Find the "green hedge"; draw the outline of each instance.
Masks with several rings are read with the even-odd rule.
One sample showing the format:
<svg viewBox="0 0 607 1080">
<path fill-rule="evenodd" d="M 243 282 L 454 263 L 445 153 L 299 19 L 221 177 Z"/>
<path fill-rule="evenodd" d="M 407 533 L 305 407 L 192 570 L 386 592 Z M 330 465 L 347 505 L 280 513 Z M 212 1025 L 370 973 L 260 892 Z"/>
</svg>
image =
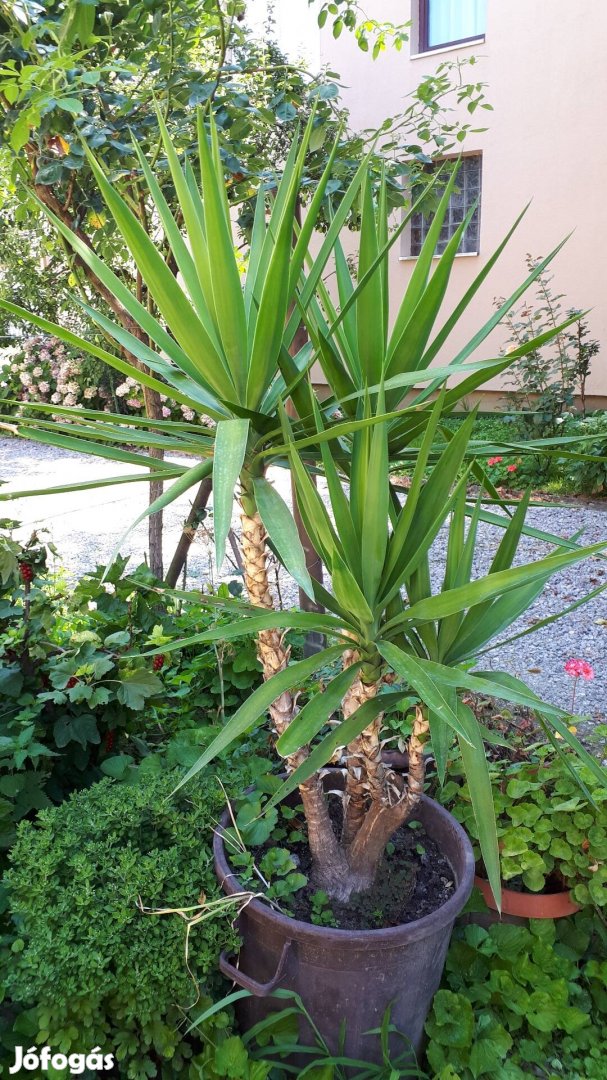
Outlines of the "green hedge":
<svg viewBox="0 0 607 1080">
<path fill-rule="evenodd" d="M 215 1076 L 214 1070 L 200 1071 L 209 1048 L 184 1039 L 189 1009 L 197 1002 L 197 1014 L 210 994 L 219 999 L 229 988 L 216 973 L 219 951 L 237 946 L 230 913 L 203 921 L 190 930 L 189 973 L 185 961 L 186 923 L 177 915 L 146 915 L 138 909 L 138 897 L 146 907 L 188 908 L 220 896 L 212 864 L 212 832 L 226 799 L 215 777 L 205 774 L 170 798 L 178 777 L 173 772 L 156 777 L 144 776 L 136 786 L 105 780 L 75 795 L 59 807 L 41 812 L 36 822 L 20 824 L 7 881 L 15 933 L 6 980 L 8 995 L 24 1009 L 18 1019 L 13 1042 L 75 1052 L 98 1046 L 118 1058 L 121 1077 Z M 223 770 L 237 787 L 249 781 L 245 771 Z M 214 1019 L 214 1029 L 227 1027 L 226 1015 Z"/>
</svg>

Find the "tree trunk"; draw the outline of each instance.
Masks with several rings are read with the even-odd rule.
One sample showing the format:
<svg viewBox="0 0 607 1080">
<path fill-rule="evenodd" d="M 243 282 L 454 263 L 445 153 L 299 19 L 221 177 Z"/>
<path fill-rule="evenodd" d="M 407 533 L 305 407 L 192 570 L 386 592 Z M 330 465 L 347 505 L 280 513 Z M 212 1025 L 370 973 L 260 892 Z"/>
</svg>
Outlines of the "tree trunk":
<svg viewBox="0 0 607 1080">
<path fill-rule="evenodd" d="M 201 512 L 205 509 L 212 490 L 212 480 L 210 476 L 202 481 L 196 494 L 165 578 L 166 585 L 170 588 L 175 588 L 184 567 L 195 535 Z"/>
<path fill-rule="evenodd" d="M 386 793 L 382 799 L 374 799 L 348 851 L 348 859 L 352 883 L 357 885 L 354 891 L 370 887 L 376 878 L 387 844 L 396 830 L 409 819 L 417 806 L 423 793 L 425 775 L 424 746 L 429 732 L 429 723 L 421 708 L 417 707 L 413 730 L 408 744 L 409 767 L 406 785 L 399 792 L 395 776 L 389 777 L 390 770 L 386 770 Z"/>
<path fill-rule="evenodd" d="M 382 764 L 380 735 L 383 718 L 381 713 L 347 748 L 345 760 L 346 768 L 346 783 L 344 801 L 344 815 L 342 835 L 342 842 L 347 849 L 352 844 L 363 822 L 370 803 L 382 801 L 387 773 Z M 344 698 L 342 705 L 344 719 L 348 719 L 359 707 L 376 697 L 381 687 L 381 679 L 364 680 L 365 668 L 363 668 Z M 344 654 L 344 668 L 356 663 L 360 658 L 356 650 L 350 650 Z"/>
<path fill-rule="evenodd" d="M 347 864 L 330 819 L 328 805 L 319 776 L 315 775 L 299 787 L 308 827 L 309 844 L 314 863 L 318 870 L 317 885 L 323 888 L 337 888 L 340 880 L 347 873 Z M 267 569 L 266 533 L 258 513 L 250 516 L 243 507 L 241 516 L 244 577 L 249 599 L 258 607 L 274 610 Z M 258 633 L 257 650 L 265 681 L 286 668 L 290 657 L 290 648 L 284 646 L 284 635 L 277 630 L 267 630 Z M 281 736 L 296 714 L 295 698 L 286 690 L 270 706 L 269 713 L 276 735 Z M 306 760 L 307 751 L 303 749 L 286 759 L 287 769 L 291 773 Z"/>
</svg>

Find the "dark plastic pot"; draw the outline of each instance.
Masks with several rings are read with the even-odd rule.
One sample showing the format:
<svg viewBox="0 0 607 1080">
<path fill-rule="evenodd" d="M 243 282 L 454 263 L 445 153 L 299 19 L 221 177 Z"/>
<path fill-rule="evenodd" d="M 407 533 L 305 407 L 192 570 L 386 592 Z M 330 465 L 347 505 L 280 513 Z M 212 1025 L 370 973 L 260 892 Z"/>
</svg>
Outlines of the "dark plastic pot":
<svg viewBox="0 0 607 1080">
<path fill-rule="evenodd" d="M 414 922 L 382 930 L 354 931 L 320 927 L 283 916 L 258 899 L 250 902 L 240 916 L 239 927 L 243 942 L 237 966 L 223 953 L 220 962 L 221 973 L 252 994 L 238 1003 L 238 1019 L 242 1030 L 247 1030 L 271 1013 L 287 1006 L 284 1000 L 271 999 L 272 991 L 278 987 L 297 992 L 332 1052 L 338 1051 L 340 1032 L 345 1024 L 345 1055 L 370 1062 L 382 1061 L 379 1038 L 364 1033 L 380 1025 L 387 1009 L 391 1007 L 391 1022 L 412 1044 L 417 1054 L 422 1050 L 424 1024 L 433 998 L 440 982 L 453 925 L 473 890 L 474 858 L 469 838 L 454 817 L 436 802 L 424 797 L 415 816 L 449 861 L 456 881 L 456 890 L 442 908 Z M 215 869 L 225 893 L 234 894 L 242 889 L 228 862 L 221 833 L 231 822 L 226 810 L 214 839 Z M 400 1054 L 405 1049 L 402 1040 L 394 1037 L 393 1050 Z M 302 1023 L 301 1039 L 310 1042 L 310 1034 Z"/>
</svg>

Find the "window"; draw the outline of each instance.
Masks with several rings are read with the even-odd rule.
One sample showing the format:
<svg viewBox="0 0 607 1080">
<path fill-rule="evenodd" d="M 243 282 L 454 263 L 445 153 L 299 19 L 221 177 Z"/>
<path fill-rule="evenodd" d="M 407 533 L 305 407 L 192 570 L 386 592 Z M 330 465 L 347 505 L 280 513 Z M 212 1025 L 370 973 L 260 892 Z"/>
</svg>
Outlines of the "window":
<svg viewBox="0 0 607 1080">
<path fill-rule="evenodd" d="M 419 51 L 423 52 L 485 36 L 486 0 L 420 0 L 419 17 Z"/>
<path fill-rule="evenodd" d="M 463 157 L 458 172 L 455 188 L 451 196 L 435 254 L 441 254 L 481 193 L 482 158 L 480 153 Z M 412 216 L 410 227 L 410 256 L 419 256 L 433 218 L 433 214 L 418 212 Z M 480 204 L 476 209 L 464 233 L 459 248 L 459 253 L 477 254 L 479 250 Z"/>
</svg>

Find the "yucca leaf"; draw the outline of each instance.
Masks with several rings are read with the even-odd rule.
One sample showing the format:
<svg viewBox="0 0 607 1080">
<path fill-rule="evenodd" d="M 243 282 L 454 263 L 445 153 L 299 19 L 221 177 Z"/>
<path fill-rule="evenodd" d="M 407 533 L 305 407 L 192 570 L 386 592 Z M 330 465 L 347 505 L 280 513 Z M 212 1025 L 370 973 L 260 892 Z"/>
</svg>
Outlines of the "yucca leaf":
<svg viewBox="0 0 607 1080">
<path fill-rule="evenodd" d="M 143 227 L 122 199 L 107 181 L 103 172 L 91 152 L 86 150 L 87 156 L 98 186 L 106 204 L 158 308 L 183 352 L 182 367 L 195 379 L 198 371 L 217 393 L 230 397 L 234 392 L 234 384 L 226 369 L 224 358 L 217 351 L 207 331 L 174 276 Z M 159 334 L 155 328 L 150 335 L 156 341 Z M 68 242 L 74 247 L 74 241 L 67 235 Z M 139 323 L 143 326 L 140 316 Z"/>
<path fill-rule="evenodd" d="M 425 364 L 423 352 L 442 305 L 449 283 L 452 269 L 462 238 L 476 207 L 472 207 L 464 220 L 456 231 L 438 260 L 436 267 L 425 289 L 402 332 L 399 338 L 391 341 L 388 354 L 387 377 L 405 371 L 418 370 Z"/>
<path fill-rule="evenodd" d="M 428 718 L 430 730 L 431 742 L 440 784 L 444 785 L 446 777 L 448 756 L 453 740 L 452 731 L 442 718 L 428 708 Z M 451 700 L 452 709 L 456 707 L 456 694 Z"/>
<path fill-rule="evenodd" d="M 163 510 L 192 487 L 197 486 L 212 473 L 212 462 L 204 461 L 184 471 L 175 483 L 150 504 L 146 508 L 129 526 L 120 537 L 111 554 L 105 569 L 105 576 L 118 555 L 123 544 L 127 538 L 136 527 L 150 516 Z"/>
<path fill-rule="evenodd" d="M 319 251 L 307 275 L 305 283 L 300 295 L 300 302 L 303 308 L 307 308 L 316 290 L 318 283 L 330 257 L 336 240 L 340 234 L 356 198 L 373 152 L 371 150 L 361 162 L 344 195 L 341 199 L 332 219 Z M 300 323 L 300 314 L 297 307 L 291 314 L 287 322 L 284 341 L 287 347 L 292 343 Z"/>
<path fill-rule="evenodd" d="M 444 405 L 445 392 L 442 390 L 427 420 L 421 445 L 416 455 L 416 463 L 408 490 L 404 507 L 400 511 L 394 526 L 394 530 L 389 542 L 386 564 L 386 573 L 390 574 L 397 564 L 403 547 L 415 516 L 417 505 L 425 480 L 427 466 Z"/>
<path fill-rule="evenodd" d="M 460 322 L 463 315 L 468 309 L 473 299 L 497 262 L 529 208 L 530 203 L 528 203 L 497 248 L 487 260 L 469 288 L 461 299 L 424 356 L 424 366 L 428 367 L 438 354 L 454 329 Z"/>
<path fill-rule="evenodd" d="M 395 321 L 388 348 L 388 357 L 392 355 L 395 343 L 399 341 L 425 291 L 432 263 L 440 237 L 443 224 L 455 183 L 458 169 L 454 169 L 432 219 L 429 229 L 416 262 Z M 427 190 L 421 198 L 427 198 Z"/>
<path fill-rule="evenodd" d="M 571 721 L 571 714 L 541 699 L 520 680 L 506 672 L 498 671 L 477 671 L 472 673 L 459 668 L 453 668 L 424 659 L 417 658 L 416 664 L 434 679 L 441 682 L 444 688 L 464 689 L 475 693 L 525 706 L 534 712 L 542 714 L 575 752 L 578 757 L 590 770 L 604 787 L 607 782 L 607 772 L 601 765 L 582 745 L 568 729 L 567 723 Z M 379 651 L 383 654 L 384 645 Z"/>
<path fill-rule="evenodd" d="M 473 562 L 476 551 L 476 544 L 481 505 L 480 492 L 470 517 L 467 534 L 464 535 L 466 512 L 466 489 L 461 487 L 451 521 L 447 565 L 441 591 L 445 592 L 465 585 L 471 578 Z M 458 642 L 462 626 L 468 614 L 464 612 L 458 612 L 440 620 L 438 631 L 436 659 L 445 661 L 454 642 Z M 452 531 L 456 533 L 453 551 L 451 536 Z M 454 565 L 456 556 L 458 562 Z"/>
<path fill-rule="evenodd" d="M 245 310 L 248 327 L 253 325 L 251 313 L 254 297 L 254 288 L 257 277 L 257 273 L 264 245 L 266 234 L 266 201 L 264 187 L 260 186 L 256 198 L 253 225 L 251 234 L 246 278 L 244 288 L 244 296 Z"/>
<path fill-rule="evenodd" d="M 355 619 L 363 632 L 369 632 L 373 622 L 373 614 L 366 598 L 356 579 L 345 563 L 341 555 L 336 551 L 328 564 L 331 576 L 331 581 L 336 598 L 343 609 L 348 610 Z"/>
<path fill-rule="evenodd" d="M 498 596 L 510 590 L 526 585 L 530 585 L 535 581 L 546 581 L 557 571 L 605 550 L 607 541 L 570 552 L 548 556 L 543 559 L 492 574 L 459 587 L 431 597 L 411 606 L 405 613 L 403 619 L 416 622 L 443 618 L 458 611 L 466 610 L 475 604 Z M 385 628 L 393 631 L 399 627 L 394 622 Z"/>
<path fill-rule="evenodd" d="M 582 597 L 559 611 L 536 622 L 531 626 L 505 639 L 495 642 L 477 654 L 481 656 L 497 648 L 501 648 L 513 642 L 538 631 L 568 615 L 607 590 L 607 581 Z"/>
<path fill-rule="evenodd" d="M 456 734 L 467 742 L 470 741 L 465 728 L 460 721 L 449 688 L 444 686 L 440 673 L 435 675 L 427 670 L 418 659 L 404 652 L 391 642 L 381 639 L 377 643 L 378 651 L 390 666 L 415 692 L 424 704 L 430 710 L 444 723 L 454 730 Z"/>
<path fill-rule="evenodd" d="M 484 744 L 475 715 L 467 705 L 458 700 L 457 707 L 460 722 L 467 735 L 467 740 L 462 738 L 458 739 L 472 807 L 476 823 L 480 848 L 487 875 L 496 904 L 498 912 L 501 912 L 501 878 L 496 819 L 491 782 Z"/>
<path fill-rule="evenodd" d="M 207 300 L 203 291 L 194 260 L 177 224 L 160 186 L 136 139 L 132 137 L 133 146 L 148 189 L 151 195 L 163 228 L 165 236 L 190 298 L 201 320 L 209 328 L 210 316 Z M 189 206 L 190 193 L 182 171 L 180 168 L 175 150 L 168 136 L 162 115 L 158 111 L 158 120 L 180 208 L 183 214 L 185 224 L 194 251 L 198 253 L 200 237 L 192 227 L 199 223 L 192 219 Z"/>
<path fill-rule="evenodd" d="M 290 295 L 289 279 L 295 211 L 299 185 L 299 170 L 290 179 L 288 194 L 282 216 L 276 226 L 276 234 L 268 229 L 264 246 L 271 246 L 264 277 L 259 286 L 259 305 L 255 322 L 246 387 L 247 405 L 254 408 L 262 398 L 274 373 L 283 342 L 285 325 Z M 258 273 L 258 277 L 264 262 L 263 258 Z"/>
<path fill-rule="evenodd" d="M 195 764 L 191 767 L 175 789 L 173 794 L 183 786 L 216 757 L 241 736 L 252 729 L 265 718 L 266 710 L 283 693 L 299 685 L 321 668 L 339 658 L 347 646 L 341 645 L 325 649 L 284 669 L 256 689 L 225 724 L 220 731 Z"/>
<path fill-rule="evenodd" d="M 345 561 L 355 577 L 360 578 L 362 571 L 360 538 L 357 536 L 352 519 L 349 503 L 340 480 L 333 456 L 327 443 L 323 441 L 320 445 L 321 454 L 325 479 L 327 483 L 329 498 L 337 533 L 341 541 Z M 316 426 L 319 433 L 324 430 L 324 426 L 320 410 L 315 399 L 313 403 Z"/>
<path fill-rule="evenodd" d="M 306 557 L 292 513 L 273 485 L 263 478 L 254 478 L 253 485 L 255 502 L 265 529 L 283 565 L 309 598 L 314 599 L 312 582 L 306 564 Z"/>
<path fill-rule="evenodd" d="M 223 175 L 214 161 L 204 128 L 200 111 L 198 117 L 198 142 L 204 203 L 205 227 L 209 262 L 212 269 L 211 279 L 218 337 L 230 371 L 232 383 L 236 389 L 238 398 L 242 401 L 246 386 L 248 349 L 246 316 L 240 274 L 237 266 L 229 212 L 226 207 Z M 212 137 L 215 130 L 212 109 L 208 114 Z"/>
<path fill-rule="evenodd" d="M 564 238 L 545 258 L 541 260 L 524 281 L 504 302 L 493 315 L 456 356 L 453 362 L 460 363 L 473 353 L 482 343 L 513 307 L 520 298 L 537 279 L 554 259 L 569 239 L 571 234 Z M 569 319 L 569 324 L 579 318 L 579 313 Z"/>
<path fill-rule="evenodd" d="M 176 467 L 174 471 L 164 471 L 156 473 L 148 472 L 96 479 L 86 482 L 79 482 L 51 487 L 45 487 L 41 489 L 29 489 L 17 491 L 7 491 L 0 486 L 0 501 L 9 501 L 44 495 L 67 494 L 88 490 L 95 490 L 106 487 L 142 482 L 148 483 L 158 480 L 162 482 L 182 475 L 184 470 Z"/>
<path fill-rule="evenodd" d="M 291 258 L 291 273 L 290 290 L 292 294 L 295 292 L 309 247 L 311 238 L 324 202 L 327 185 L 331 177 L 336 157 L 338 152 L 341 133 L 341 128 L 333 143 L 323 172 L 318 183 L 310 204 L 307 208 Z M 304 141 L 307 148 L 309 138 L 309 134 Z"/>
<path fill-rule="evenodd" d="M 468 610 L 450 647 L 441 657 L 444 663 L 452 664 L 475 658 L 482 647 L 514 623 L 522 614 L 528 610 L 541 593 L 545 583 L 541 581 L 511 591 L 500 597 L 485 604 L 474 606 Z"/>
<path fill-rule="evenodd" d="M 341 242 L 338 237 L 335 244 L 334 253 L 336 277 L 340 307 L 342 311 L 354 293 L 354 287 L 347 261 Z M 349 346 L 349 353 L 353 358 L 355 367 L 351 374 L 357 381 L 359 388 L 363 379 L 357 354 L 356 339 L 356 318 L 354 308 L 351 304 L 342 320 L 343 331 Z M 335 391 L 339 396 L 340 392 L 336 387 Z"/>
<path fill-rule="evenodd" d="M 137 454 L 90 440 L 79 438 L 71 437 L 57 431 L 40 430 L 34 427 L 28 427 L 26 418 L 19 418 L 17 423 L 13 420 L 11 426 L 23 437 L 44 444 L 115 461 L 121 461 L 158 472 L 175 472 L 175 464 L 140 454 Z M 61 424 L 62 431 L 66 429 Z"/>
<path fill-rule="evenodd" d="M 418 498 L 413 518 L 405 535 L 392 547 L 394 568 L 383 578 L 381 600 L 386 604 L 400 587 L 404 578 L 413 572 L 422 556 L 427 552 L 451 509 L 468 480 L 467 471 L 457 480 L 463 459 L 469 430 L 473 422 L 471 417 L 471 423 L 465 422 L 467 430 L 456 447 L 453 439 L 448 445 L 434 467 Z"/>
<path fill-rule="evenodd" d="M 216 566 L 219 572 L 224 561 L 226 540 L 231 526 L 235 495 L 245 458 L 250 427 L 249 420 L 235 419 L 221 422 L 216 426 L 215 449 L 213 464 L 213 506 Z"/>
<path fill-rule="evenodd" d="M 283 758 L 289 757 L 303 747 L 308 746 L 327 722 L 333 713 L 340 708 L 343 698 L 352 685 L 363 664 L 359 662 L 348 667 L 330 680 L 324 689 L 314 695 L 292 721 L 277 741 L 276 749 Z"/>
<path fill-rule="evenodd" d="M 388 540 L 389 503 L 390 499 L 389 479 L 388 432 L 386 424 L 379 424 L 372 429 L 368 462 L 368 476 L 366 500 L 363 511 L 363 525 L 361 547 L 362 575 L 363 592 L 371 608 L 375 605 L 382 578 Z M 381 391 L 377 404 L 378 413 L 384 411 L 383 393 Z"/>
<path fill-rule="evenodd" d="M 211 644 L 222 641 L 232 641 L 242 637 L 253 636 L 259 632 L 272 629 L 293 629 L 312 630 L 316 629 L 328 635 L 340 637 L 344 636 L 343 626 L 337 620 L 329 616 L 316 613 L 284 610 L 270 611 L 248 605 L 245 610 L 241 605 L 232 604 L 228 601 L 221 609 L 228 614 L 237 614 L 237 622 L 225 623 L 199 634 L 194 634 L 165 643 L 156 649 L 147 651 L 139 655 L 150 657 L 168 652 L 178 651 L 198 645 Z M 198 594 L 195 601 L 205 607 L 207 603 L 206 595 L 202 600 Z M 162 590 L 162 595 L 166 594 L 168 590 Z"/>
<path fill-rule="evenodd" d="M 358 355 L 365 384 L 379 383 L 384 375 L 384 361 L 386 345 L 382 315 L 383 307 L 382 276 L 378 269 L 371 277 L 358 296 L 356 309 Z M 360 280 L 377 259 L 379 251 L 376 219 L 370 180 L 367 174 L 362 189 L 362 212 L 358 276 Z"/>
</svg>

